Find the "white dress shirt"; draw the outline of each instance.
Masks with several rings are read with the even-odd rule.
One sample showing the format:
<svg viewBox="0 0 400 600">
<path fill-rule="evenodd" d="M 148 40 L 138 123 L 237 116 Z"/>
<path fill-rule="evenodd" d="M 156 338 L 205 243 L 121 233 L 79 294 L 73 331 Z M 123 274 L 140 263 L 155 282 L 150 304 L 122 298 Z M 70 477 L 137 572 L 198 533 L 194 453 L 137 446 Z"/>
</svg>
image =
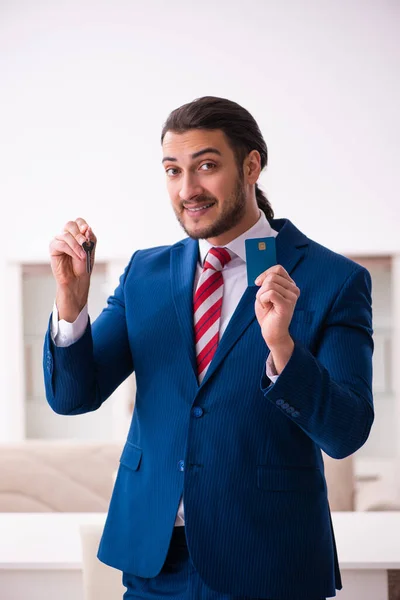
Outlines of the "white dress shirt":
<svg viewBox="0 0 400 600">
<path fill-rule="evenodd" d="M 233 252 L 234 256 L 222 271 L 224 285 L 220 324 L 220 338 L 221 338 L 243 294 L 248 286 L 247 279 L 245 240 L 251 238 L 276 237 L 279 233 L 272 229 L 264 213 L 260 210 L 260 217 L 256 224 L 248 230 L 224 246 Z M 73 324 L 63 320 L 58 321 L 58 310 L 54 303 L 51 330 L 52 339 L 57 346 L 66 347 L 77 341 L 84 334 L 88 320 L 88 308 L 87 303 Z M 193 294 L 194 294 L 201 274 L 206 256 L 212 246 L 207 240 L 201 239 L 199 243 L 199 257 L 195 277 Z M 266 368 L 268 376 L 273 384 L 277 378 L 272 361 L 268 359 Z M 181 498 L 175 525 L 180 526 L 184 525 L 184 513 L 183 502 Z"/>
</svg>

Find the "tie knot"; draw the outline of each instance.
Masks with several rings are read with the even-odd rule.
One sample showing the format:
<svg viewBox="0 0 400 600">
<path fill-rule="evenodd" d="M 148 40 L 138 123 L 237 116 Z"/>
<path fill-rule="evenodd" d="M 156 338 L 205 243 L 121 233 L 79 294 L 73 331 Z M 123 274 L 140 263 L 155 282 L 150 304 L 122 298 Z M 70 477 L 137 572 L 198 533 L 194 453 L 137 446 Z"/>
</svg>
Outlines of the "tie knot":
<svg viewBox="0 0 400 600">
<path fill-rule="evenodd" d="M 230 252 L 227 248 L 217 247 L 212 247 L 207 254 L 204 264 L 203 269 L 210 268 L 216 271 L 221 271 L 229 262 L 232 258 L 232 254 Z"/>
</svg>

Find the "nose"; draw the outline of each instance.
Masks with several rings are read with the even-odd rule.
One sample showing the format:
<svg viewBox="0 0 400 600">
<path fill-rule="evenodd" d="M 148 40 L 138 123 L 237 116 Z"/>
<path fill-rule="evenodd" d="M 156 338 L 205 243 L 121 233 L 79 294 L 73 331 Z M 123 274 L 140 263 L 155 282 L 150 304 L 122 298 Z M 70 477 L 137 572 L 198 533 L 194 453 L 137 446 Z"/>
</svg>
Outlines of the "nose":
<svg viewBox="0 0 400 600">
<path fill-rule="evenodd" d="M 188 201 L 194 199 L 198 196 L 202 194 L 203 189 L 199 182 L 194 175 L 190 173 L 187 173 L 182 176 L 181 181 L 181 187 L 179 193 L 180 199 L 183 201 Z"/>
</svg>

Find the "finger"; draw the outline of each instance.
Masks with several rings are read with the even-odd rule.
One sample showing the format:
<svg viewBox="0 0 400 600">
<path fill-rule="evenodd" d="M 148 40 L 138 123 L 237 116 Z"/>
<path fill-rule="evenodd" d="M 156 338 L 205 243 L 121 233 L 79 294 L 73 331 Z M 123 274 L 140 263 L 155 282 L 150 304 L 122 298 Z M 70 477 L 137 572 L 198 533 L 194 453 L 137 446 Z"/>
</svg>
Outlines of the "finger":
<svg viewBox="0 0 400 600">
<path fill-rule="evenodd" d="M 78 244 L 82 245 L 86 240 L 85 236 L 80 230 L 78 225 L 76 221 L 69 221 L 64 227 L 64 232 L 63 230 L 62 236 L 65 232 L 69 233 L 77 240 Z"/>
<path fill-rule="evenodd" d="M 264 307 L 270 303 L 275 304 L 280 304 L 291 305 L 292 303 L 287 299 L 281 295 L 279 291 L 273 290 L 268 290 L 261 295 L 258 300 Z"/>
<path fill-rule="evenodd" d="M 261 285 L 267 276 L 272 275 L 278 275 L 294 283 L 294 282 L 286 270 L 280 265 L 273 265 L 275 266 L 271 267 L 259 275 L 257 279 L 256 278 L 256 283 L 257 285 Z"/>
<path fill-rule="evenodd" d="M 89 226 L 85 219 L 81 218 L 78 217 L 75 221 L 78 227 L 80 232 L 83 234 L 85 234 Z"/>
<path fill-rule="evenodd" d="M 95 244 L 97 243 L 97 239 L 91 227 L 89 225 L 86 231 L 86 239 L 90 240 L 91 241 Z"/>
<path fill-rule="evenodd" d="M 257 285 L 262 285 L 262 284 L 266 277 L 270 274 L 276 274 L 280 275 L 285 278 L 294 283 L 294 282 L 289 275 L 285 269 L 280 265 L 273 265 L 275 266 L 271 267 L 259 275 L 255 281 L 256 286 Z"/>
<path fill-rule="evenodd" d="M 263 289 L 268 287 L 270 283 L 275 282 L 284 287 L 288 289 L 298 290 L 301 291 L 297 287 L 295 283 L 292 279 L 288 279 L 280 274 L 274 273 L 269 273 L 265 278 L 259 291 Z"/>
<path fill-rule="evenodd" d="M 63 242 L 69 246 L 74 253 L 76 258 L 77 257 L 81 259 L 85 259 L 86 255 L 84 251 L 81 246 L 73 235 L 68 232 L 66 232 L 61 235 L 55 237 L 57 241 Z"/>
<path fill-rule="evenodd" d="M 65 254 L 76 260 L 76 259 L 83 260 L 80 256 L 78 257 L 73 249 L 63 240 L 55 238 L 50 245 L 50 256 L 60 256 Z"/>
<path fill-rule="evenodd" d="M 293 303 L 297 302 L 298 296 L 296 289 L 292 287 L 289 288 L 284 286 L 279 283 L 275 282 L 270 282 L 267 289 L 263 287 L 256 293 L 256 298 L 259 299 L 267 292 L 270 290 L 273 290 L 277 292 L 285 299 Z"/>
<path fill-rule="evenodd" d="M 263 304 L 270 301 L 270 297 L 274 296 L 273 297 L 277 303 L 290 304 L 291 306 L 295 306 L 297 301 L 297 295 L 281 287 L 277 286 L 266 290 L 255 299 Z"/>
</svg>

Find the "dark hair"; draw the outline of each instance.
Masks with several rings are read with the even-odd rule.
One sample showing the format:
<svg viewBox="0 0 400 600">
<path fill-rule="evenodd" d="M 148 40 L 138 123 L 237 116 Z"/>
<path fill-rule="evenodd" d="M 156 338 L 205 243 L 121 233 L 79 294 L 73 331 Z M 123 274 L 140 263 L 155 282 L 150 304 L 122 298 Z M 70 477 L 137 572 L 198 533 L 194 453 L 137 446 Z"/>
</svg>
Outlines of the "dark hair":
<svg viewBox="0 0 400 600">
<path fill-rule="evenodd" d="M 227 138 L 234 153 L 240 174 L 243 169 L 243 161 L 252 150 L 257 150 L 261 157 L 261 169 L 267 165 L 268 157 L 267 145 L 255 120 L 248 111 L 235 102 L 222 98 L 207 96 L 195 100 L 178 108 L 171 112 L 163 127 L 161 138 L 161 144 L 167 132 L 183 133 L 191 129 L 222 130 Z M 258 206 L 265 214 L 268 220 L 274 219 L 274 212 L 267 198 L 256 183 L 256 197 Z"/>
</svg>

